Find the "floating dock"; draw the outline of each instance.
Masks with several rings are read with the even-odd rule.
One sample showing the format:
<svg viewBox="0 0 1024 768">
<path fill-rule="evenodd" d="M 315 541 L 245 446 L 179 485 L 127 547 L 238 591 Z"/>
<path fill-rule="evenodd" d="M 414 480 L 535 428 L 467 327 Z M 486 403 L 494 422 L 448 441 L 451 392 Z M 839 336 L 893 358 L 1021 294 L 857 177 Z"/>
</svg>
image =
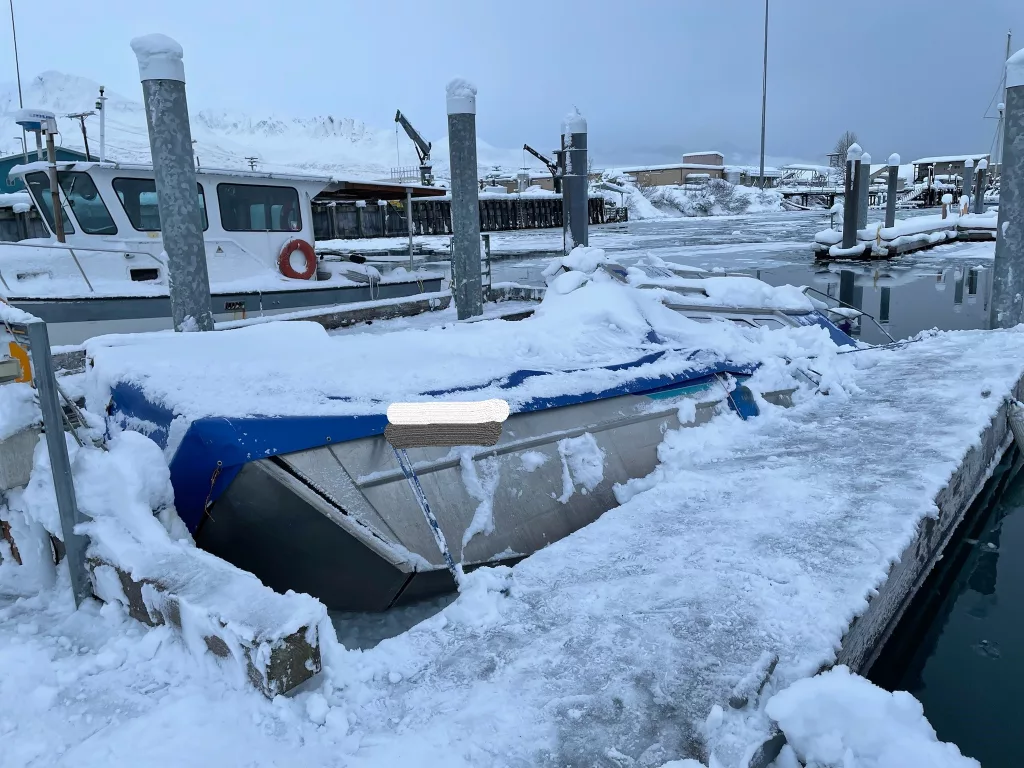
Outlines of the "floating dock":
<svg viewBox="0 0 1024 768">
<path fill-rule="evenodd" d="M 943 217 L 938 215 L 918 217 L 896 222 L 893 227 L 885 227 L 877 223 L 858 231 L 858 242 L 852 249 L 841 248 L 841 233 L 831 228 L 818 233 L 810 247 L 818 261 L 867 260 L 891 258 L 953 242 L 994 242 L 996 238 L 997 211 L 982 214 L 950 215 Z"/>
<path fill-rule="evenodd" d="M 351 664 L 377 670 L 379 682 L 360 682 L 337 697 L 337 705 L 361 707 L 364 731 L 374 737 L 359 755 L 371 761 L 415 751 L 420 765 L 443 765 L 454 753 L 477 765 L 499 759 L 522 765 L 653 765 L 688 757 L 730 768 L 765 767 L 783 744 L 763 710 L 766 699 L 798 679 L 840 662 L 864 673 L 1011 440 L 1006 417 L 1008 396 L 1019 396 L 1024 372 L 1024 333 L 1008 331 L 946 333 L 896 350 L 853 353 L 845 379 L 789 410 L 777 409 L 745 423 L 736 418 L 669 435 L 661 451 L 665 473 L 625 489 L 623 503 L 589 526 L 505 571 L 484 571 L 439 621 L 429 621 L 374 649 L 351 656 Z M 780 660 L 766 680 L 757 680 L 739 710 L 728 703 L 766 653 Z M 716 704 L 725 713 L 708 718 Z"/>
</svg>

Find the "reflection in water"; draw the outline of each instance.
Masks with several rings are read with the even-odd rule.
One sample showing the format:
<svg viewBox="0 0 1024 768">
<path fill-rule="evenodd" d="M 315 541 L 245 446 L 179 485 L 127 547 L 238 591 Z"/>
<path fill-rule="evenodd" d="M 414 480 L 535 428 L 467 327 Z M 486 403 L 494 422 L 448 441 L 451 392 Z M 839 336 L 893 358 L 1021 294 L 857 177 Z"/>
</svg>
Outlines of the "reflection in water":
<svg viewBox="0 0 1024 768">
<path fill-rule="evenodd" d="M 991 268 L 975 263 L 955 263 L 944 267 L 927 270 L 893 264 L 844 265 L 837 264 L 814 267 L 798 265 L 756 270 L 755 276 L 772 284 L 810 285 L 825 294 L 857 309 L 876 320 L 895 338 L 906 338 L 926 329 L 971 329 L 988 327 L 988 299 L 991 289 Z M 861 339 L 870 343 L 883 343 L 887 341 L 883 331 L 867 320 L 858 331 Z M 859 327 L 853 327 L 856 336 Z"/>
</svg>

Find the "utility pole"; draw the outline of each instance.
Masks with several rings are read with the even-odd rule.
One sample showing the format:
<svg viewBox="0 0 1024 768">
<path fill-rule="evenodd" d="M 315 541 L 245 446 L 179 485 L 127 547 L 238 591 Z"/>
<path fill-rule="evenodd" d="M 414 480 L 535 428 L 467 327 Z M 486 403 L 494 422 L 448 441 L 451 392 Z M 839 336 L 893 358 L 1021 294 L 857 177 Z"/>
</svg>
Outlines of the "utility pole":
<svg viewBox="0 0 1024 768">
<path fill-rule="evenodd" d="M 760 187 L 763 191 L 765 184 L 765 147 L 766 125 L 766 101 L 767 79 L 768 45 L 768 0 L 765 0 L 764 44 L 763 67 L 762 110 L 760 156 Z"/>
<path fill-rule="evenodd" d="M 255 156 L 248 156 L 244 158 L 249 164 L 251 170 L 256 170 L 256 166 L 259 160 L 259 158 Z"/>
<path fill-rule="evenodd" d="M 91 111 L 87 112 L 77 113 L 65 115 L 69 118 L 78 119 L 80 122 L 87 162 L 91 161 L 88 142 L 87 131 L 85 120 L 88 116 L 92 116 L 96 112 Z"/>
</svg>

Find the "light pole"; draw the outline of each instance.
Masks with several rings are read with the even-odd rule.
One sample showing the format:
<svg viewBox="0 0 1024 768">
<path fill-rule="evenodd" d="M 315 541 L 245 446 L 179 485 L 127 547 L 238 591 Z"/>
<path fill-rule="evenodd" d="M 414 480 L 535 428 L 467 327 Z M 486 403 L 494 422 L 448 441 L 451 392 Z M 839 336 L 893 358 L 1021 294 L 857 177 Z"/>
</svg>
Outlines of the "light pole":
<svg viewBox="0 0 1024 768">
<path fill-rule="evenodd" d="M 763 66 L 762 103 L 761 137 L 760 152 L 760 187 L 763 191 L 765 184 L 765 146 L 766 124 L 766 101 L 767 79 L 768 43 L 768 0 L 765 0 L 764 43 Z"/>
</svg>

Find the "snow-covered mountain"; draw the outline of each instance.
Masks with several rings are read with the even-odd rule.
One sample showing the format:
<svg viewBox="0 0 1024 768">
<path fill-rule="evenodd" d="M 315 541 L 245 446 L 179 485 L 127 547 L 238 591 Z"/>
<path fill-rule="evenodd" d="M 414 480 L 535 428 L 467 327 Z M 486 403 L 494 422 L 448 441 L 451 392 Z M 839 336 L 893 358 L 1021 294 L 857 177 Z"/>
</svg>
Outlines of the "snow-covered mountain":
<svg viewBox="0 0 1024 768">
<path fill-rule="evenodd" d="M 394 127 L 374 128 L 354 118 L 327 115 L 305 118 L 251 115 L 191 105 L 191 122 L 196 154 L 202 166 L 239 169 L 250 167 L 245 157 L 258 156 L 260 170 L 281 171 L 290 169 L 309 173 L 387 179 L 400 153 L 402 166 L 417 165 L 415 149 L 403 132 L 399 135 L 397 149 Z M 58 115 L 59 144 L 82 151 L 83 147 L 80 123 L 63 115 L 93 109 L 100 85 L 89 79 L 49 70 L 24 84 L 25 107 L 48 109 Z M 141 101 L 107 91 L 106 148 L 108 159 L 126 162 L 149 162 L 150 155 L 145 116 Z M 22 151 L 13 114 L 18 110 L 17 86 L 13 84 L 0 85 L 0 147 L 5 155 Z M 478 157 L 482 173 L 496 165 L 512 172 L 522 164 L 521 151 L 495 148 L 478 139 Z M 440 180 L 448 176 L 447 136 L 433 141 L 432 156 L 435 174 Z M 92 116 L 86 120 L 91 154 L 99 153 L 99 116 Z"/>
</svg>

